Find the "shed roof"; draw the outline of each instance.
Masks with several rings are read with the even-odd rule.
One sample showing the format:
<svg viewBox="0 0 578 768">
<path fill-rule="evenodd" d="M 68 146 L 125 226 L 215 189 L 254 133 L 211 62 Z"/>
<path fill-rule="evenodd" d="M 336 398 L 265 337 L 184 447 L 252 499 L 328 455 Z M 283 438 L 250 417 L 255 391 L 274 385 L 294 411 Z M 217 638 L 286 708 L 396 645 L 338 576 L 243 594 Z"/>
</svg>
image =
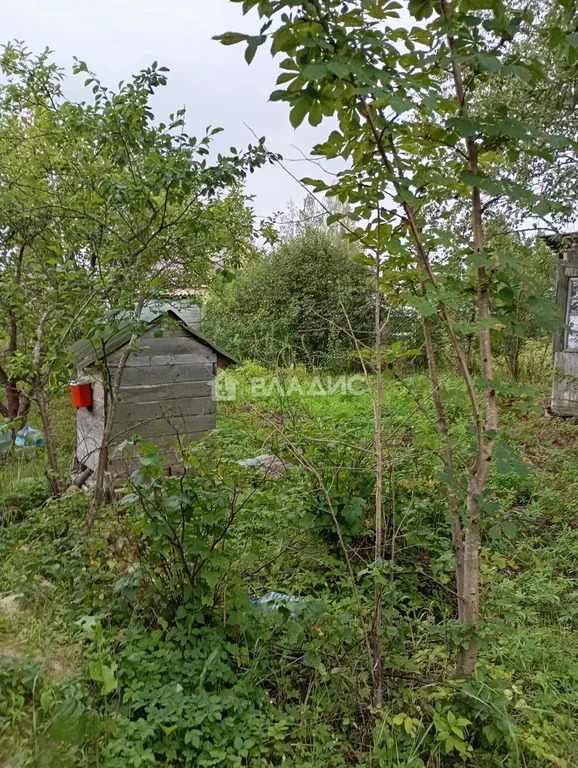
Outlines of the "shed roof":
<svg viewBox="0 0 578 768">
<path fill-rule="evenodd" d="M 559 256 L 562 257 L 564 253 L 570 245 L 578 244 L 578 232 L 567 232 L 569 233 L 556 234 L 542 235 L 541 238 L 549 248 Z"/>
<path fill-rule="evenodd" d="M 79 340 L 70 346 L 68 351 L 75 360 L 77 367 L 83 369 L 118 350 L 130 341 L 133 331 L 133 322 L 127 319 L 120 322 L 114 329 L 110 326 L 98 340 L 86 339 Z M 143 318 L 143 333 L 155 325 L 159 324 L 164 317 L 170 317 L 174 320 L 188 333 L 194 338 L 210 348 L 220 357 L 225 359 L 228 363 L 239 364 L 237 360 L 217 346 L 197 330 L 190 327 L 183 319 L 175 309 L 168 309 L 160 311 L 154 315 Z"/>
</svg>

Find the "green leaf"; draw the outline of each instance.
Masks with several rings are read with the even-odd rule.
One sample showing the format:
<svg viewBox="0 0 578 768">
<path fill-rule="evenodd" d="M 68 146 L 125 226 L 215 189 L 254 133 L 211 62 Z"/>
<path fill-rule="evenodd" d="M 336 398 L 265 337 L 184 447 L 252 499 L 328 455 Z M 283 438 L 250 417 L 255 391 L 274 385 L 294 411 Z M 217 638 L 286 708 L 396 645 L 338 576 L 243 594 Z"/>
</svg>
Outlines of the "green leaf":
<svg viewBox="0 0 578 768">
<path fill-rule="evenodd" d="M 545 216 L 551 213 L 551 207 L 547 201 L 542 200 L 536 204 L 532 209 L 534 213 L 538 216 Z"/>
<path fill-rule="evenodd" d="M 58 706 L 55 712 L 50 728 L 50 735 L 56 741 L 61 741 L 76 744 L 81 743 L 84 739 L 86 728 L 85 729 L 84 708 L 83 703 L 76 699 L 68 699 Z"/>
<path fill-rule="evenodd" d="M 464 727 L 470 725 L 471 725 L 471 721 L 463 717 L 459 717 L 456 722 L 457 727 Z"/>
<path fill-rule="evenodd" d="M 327 76 L 328 72 L 329 72 L 328 65 L 324 63 L 313 63 L 305 66 L 302 71 L 303 75 L 308 78 L 314 80 L 318 79 L 322 79 Z"/>
<path fill-rule="evenodd" d="M 207 585 L 210 589 L 214 589 L 219 581 L 220 575 L 218 570 L 207 569 L 202 571 L 202 575 L 203 579 Z"/>
<path fill-rule="evenodd" d="M 433 0 L 409 0 L 408 9 L 410 14 L 417 20 L 422 20 L 428 18 L 433 12 Z"/>
<path fill-rule="evenodd" d="M 307 97 L 301 97 L 295 102 L 290 114 L 290 119 L 291 125 L 295 128 L 300 126 L 311 108 L 311 100 Z"/>
<path fill-rule="evenodd" d="M 499 58 L 490 54 L 486 54 L 480 53 L 475 55 L 474 60 L 477 65 L 486 70 L 493 73 L 499 72 L 502 67 L 502 64 Z"/>
<path fill-rule="evenodd" d="M 495 454 L 495 458 L 496 470 L 502 474 L 514 474 L 522 478 L 528 476 L 529 472 L 529 468 L 512 450 L 506 443 L 500 441 L 496 443 Z"/>
<path fill-rule="evenodd" d="M 287 91 L 279 90 L 275 90 L 270 95 L 269 100 L 273 102 L 278 101 L 289 101 L 291 98 L 290 94 L 287 93 Z"/>
<path fill-rule="evenodd" d="M 414 108 L 415 108 L 415 104 L 410 100 L 395 94 L 389 98 L 389 103 L 391 107 L 396 113 L 401 114 Z"/>
<path fill-rule="evenodd" d="M 415 296 L 411 294 L 404 294 L 403 297 L 409 305 L 415 308 L 419 312 L 422 317 L 429 317 L 435 315 L 437 312 L 437 308 L 427 299 L 425 297 Z"/>
<path fill-rule="evenodd" d="M 40 705 L 44 713 L 48 713 L 52 708 L 54 701 L 51 691 L 43 691 L 40 697 Z"/>
<path fill-rule="evenodd" d="M 113 669 L 111 666 L 106 665 L 102 664 L 102 681 L 101 694 L 106 695 L 110 693 L 117 688 L 118 683 Z"/>
<path fill-rule="evenodd" d="M 327 65 L 328 70 L 333 74 L 342 79 L 347 77 L 350 75 L 351 71 L 348 65 L 339 60 L 333 59 L 328 62 Z"/>
<path fill-rule="evenodd" d="M 99 621 L 94 628 L 94 641 L 95 645 L 98 650 L 102 647 L 104 639 L 103 629 L 101 624 Z"/>
<path fill-rule="evenodd" d="M 309 123 L 313 126 L 317 126 L 322 122 L 323 118 L 323 114 L 319 102 L 315 102 L 312 106 L 309 115 Z"/>
<path fill-rule="evenodd" d="M 103 663 L 101 659 L 90 661 L 89 670 L 90 679 L 102 683 L 101 690 L 101 695 L 106 695 L 116 689 L 118 683 L 114 671 L 112 667 Z"/>
<path fill-rule="evenodd" d="M 213 36 L 212 40 L 220 41 L 222 45 L 228 46 L 237 44 L 248 39 L 248 35 L 240 33 L 232 32 L 227 32 L 220 35 Z"/>
<path fill-rule="evenodd" d="M 460 178 L 461 181 L 471 187 L 478 187 L 492 195 L 497 196 L 506 194 L 506 190 L 503 182 L 490 179 L 479 174 L 463 173 Z"/>
<path fill-rule="evenodd" d="M 480 126 L 478 122 L 468 118 L 458 117 L 456 118 L 451 118 L 447 120 L 447 127 L 451 130 L 455 131 L 460 137 L 474 137 L 479 131 Z"/>
<path fill-rule="evenodd" d="M 509 64 L 502 67 L 502 74 L 511 74 L 526 83 L 532 82 L 534 78 L 533 74 L 526 66 L 520 65 Z"/>
</svg>

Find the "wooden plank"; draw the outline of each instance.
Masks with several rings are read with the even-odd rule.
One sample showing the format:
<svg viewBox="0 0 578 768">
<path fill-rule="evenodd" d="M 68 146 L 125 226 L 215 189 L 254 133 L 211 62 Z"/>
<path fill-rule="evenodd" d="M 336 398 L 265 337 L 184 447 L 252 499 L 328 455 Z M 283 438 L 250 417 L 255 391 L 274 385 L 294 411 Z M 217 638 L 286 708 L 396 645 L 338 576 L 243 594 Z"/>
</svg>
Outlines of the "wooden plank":
<svg viewBox="0 0 578 768">
<path fill-rule="evenodd" d="M 216 359 L 216 353 L 209 347 L 203 344 L 190 336 L 171 336 L 140 338 L 138 344 L 138 349 L 135 350 L 134 354 L 191 354 L 210 355 Z"/>
<path fill-rule="evenodd" d="M 186 354 L 133 354 L 127 359 L 126 368 L 159 366 L 174 365 L 198 365 L 204 367 L 206 372 L 206 378 L 212 375 L 213 365 L 217 360 L 216 355 Z"/>
<path fill-rule="evenodd" d="M 216 402 L 207 396 L 201 397 L 137 403 L 118 403 L 115 413 L 115 422 L 120 424 L 124 422 L 137 423 L 162 418 L 170 418 L 174 416 L 207 415 L 216 412 Z"/>
<path fill-rule="evenodd" d="M 131 387 L 121 387 L 119 392 L 118 403 L 135 403 L 190 398 L 206 396 L 211 396 L 212 392 L 213 379 L 200 382 L 182 382 L 153 385 L 146 385 Z"/>
<path fill-rule="evenodd" d="M 83 370 L 81 368 L 77 371 L 79 379 L 90 380 L 93 384 L 93 386 L 102 385 L 102 372 L 93 366 Z"/>
<path fill-rule="evenodd" d="M 578 378 L 578 351 L 563 351 L 554 353 L 554 364 L 556 369 L 561 369 L 569 378 L 554 379 L 552 387 L 551 404 L 551 409 L 553 413 L 563 416 L 578 416 L 578 386 L 576 382 Z"/>
<path fill-rule="evenodd" d="M 207 371 L 207 367 L 200 365 L 163 365 L 147 366 L 124 368 L 122 379 L 122 387 L 131 387 L 138 386 L 142 384 L 150 385 L 159 384 L 165 384 L 168 382 L 201 382 L 207 380 L 207 373 L 212 378 L 212 369 Z M 111 369 L 111 375 L 114 376 L 116 369 Z"/>
<path fill-rule="evenodd" d="M 163 328 L 162 326 L 157 326 L 156 329 L 150 329 L 140 337 L 142 340 L 153 338 L 167 339 L 168 338 L 182 338 L 191 339 L 193 338 L 190 333 L 179 326 L 175 325 L 174 328 L 172 327 Z M 162 336 L 158 336 L 159 331 L 162 331 Z"/>
<path fill-rule="evenodd" d="M 86 435 L 79 436 L 77 447 L 77 460 L 83 465 L 95 471 L 97 467 L 101 444 L 102 439 L 102 435 Z"/>
<path fill-rule="evenodd" d="M 567 322 L 568 294 L 569 282 L 566 265 L 561 258 L 558 263 L 557 274 L 557 283 L 556 296 L 557 308 L 560 315 L 564 320 L 564 324 L 568 323 Z M 553 337 L 553 354 L 564 351 L 566 345 L 566 339 L 567 329 L 565 324 L 555 330 Z"/>
<path fill-rule="evenodd" d="M 138 459 L 129 459 L 122 458 L 110 460 L 107 470 L 114 478 L 129 478 L 132 473 L 138 469 L 140 463 Z M 181 477 L 185 472 L 184 463 L 178 460 L 177 456 L 173 455 L 170 457 L 165 457 L 164 472 L 164 476 Z"/>
<path fill-rule="evenodd" d="M 101 408 L 104 417 L 105 410 L 106 396 L 105 390 L 103 385 L 100 381 L 96 381 L 98 382 L 93 383 L 92 393 L 93 401 L 93 413 L 97 403 Z"/>
<path fill-rule="evenodd" d="M 147 350 L 151 350 L 153 354 L 161 354 L 166 350 L 169 355 L 171 351 L 168 347 L 173 343 L 180 346 L 186 341 L 186 353 L 204 355 L 208 354 L 215 355 L 216 353 L 209 347 L 191 336 L 183 337 L 173 337 L 172 334 L 161 337 L 155 337 L 152 330 L 140 336 L 135 344 L 135 350 L 131 355 L 147 354 Z M 123 354 L 123 349 L 121 348 L 107 356 L 107 363 L 109 367 L 116 367 L 120 361 Z"/>
<path fill-rule="evenodd" d="M 216 428 L 216 412 L 208 415 L 174 416 L 169 419 L 161 418 L 147 421 L 143 423 L 115 423 L 113 441 L 117 442 L 124 439 L 128 439 L 136 433 L 144 439 L 173 435 L 188 434 L 208 431 Z"/>
</svg>

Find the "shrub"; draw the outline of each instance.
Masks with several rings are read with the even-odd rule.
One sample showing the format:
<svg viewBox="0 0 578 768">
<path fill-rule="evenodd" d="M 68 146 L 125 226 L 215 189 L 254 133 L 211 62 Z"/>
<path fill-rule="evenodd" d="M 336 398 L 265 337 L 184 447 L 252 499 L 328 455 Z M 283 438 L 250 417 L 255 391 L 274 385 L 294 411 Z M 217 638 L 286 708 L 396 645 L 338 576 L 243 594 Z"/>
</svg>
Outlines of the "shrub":
<svg viewBox="0 0 578 768">
<path fill-rule="evenodd" d="M 256 260 L 243 269 L 232 282 L 223 285 L 207 303 L 204 316 L 204 330 L 238 356 L 269 364 L 304 362 L 308 366 L 331 365 L 341 370 L 356 356 L 356 344 L 371 344 L 373 321 L 373 287 L 368 269 L 355 261 L 355 250 L 334 231 L 308 227 L 301 234 L 284 242 L 273 252 Z"/>
</svg>

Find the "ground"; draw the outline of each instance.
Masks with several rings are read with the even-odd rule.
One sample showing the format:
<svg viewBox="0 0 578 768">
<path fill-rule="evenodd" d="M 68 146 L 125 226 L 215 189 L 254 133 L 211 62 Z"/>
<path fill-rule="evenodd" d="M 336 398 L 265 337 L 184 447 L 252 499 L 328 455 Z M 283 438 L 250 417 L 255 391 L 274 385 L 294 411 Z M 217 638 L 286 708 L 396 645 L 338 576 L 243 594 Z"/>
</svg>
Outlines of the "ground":
<svg viewBox="0 0 578 768">
<path fill-rule="evenodd" d="M 88 501 L 84 494 L 58 500 L 48 499 L 41 452 L 28 449 L 5 463 L 0 501 L 0 765 L 7 766 L 275 765 L 298 766 L 455 766 L 464 761 L 477 768 L 501 765 L 546 768 L 578 765 L 578 423 L 548 418 L 534 400 L 519 396 L 502 399 L 503 440 L 492 480 L 482 554 L 483 587 L 480 667 L 469 683 L 453 682 L 451 671 L 459 633 L 453 624 L 452 557 L 446 542 L 446 523 L 427 415 L 415 407 L 428 390 L 425 376 L 386 382 L 386 430 L 394 460 L 396 550 L 385 588 L 386 709 L 373 731 L 366 721 L 367 678 L 349 581 L 321 499 L 314 506 L 311 481 L 290 450 L 321 467 L 324 479 L 335 480 L 335 466 L 358 445 L 331 491 L 348 538 L 362 602 L 371 594 L 371 559 L 364 513 L 365 446 L 371 438 L 371 404 L 368 395 L 337 394 L 311 397 L 302 389 L 281 402 L 277 393 L 253 400 L 248 379 L 259 372 L 250 368 L 240 375 L 238 400 L 220 407 L 219 432 L 211 451 L 236 459 L 282 450 L 295 466 L 285 477 L 251 482 L 246 511 L 240 513 L 226 543 L 215 546 L 201 592 L 189 594 L 186 611 L 165 607 L 175 596 L 172 580 L 163 594 L 159 564 L 168 550 L 157 521 L 152 528 L 128 503 L 106 509 L 89 538 L 80 533 Z M 262 615 L 247 602 L 271 589 L 302 596 L 309 601 L 302 616 L 283 611 Z M 73 450 L 73 415 L 65 399 L 55 408 L 64 465 Z M 455 403 L 453 436 L 467 458 L 469 441 L 463 401 L 449 383 L 444 396 Z M 152 597 L 135 577 L 135 544 L 157 588 Z M 219 510 L 222 487 L 216 484 L 199 509 Z M 192 482 L 182 492 L 197 501 L 203 489 Z M 207 457 L 196 453 L 192 460 L 201 472 Z M 453 726 L 455 743 L 438 737 Z M 212 532 L 219 521 L 211 518 L 202 530 Z M 297 371 L 301 383 L 311 384 L 311 376 Z"/>
</svg>

